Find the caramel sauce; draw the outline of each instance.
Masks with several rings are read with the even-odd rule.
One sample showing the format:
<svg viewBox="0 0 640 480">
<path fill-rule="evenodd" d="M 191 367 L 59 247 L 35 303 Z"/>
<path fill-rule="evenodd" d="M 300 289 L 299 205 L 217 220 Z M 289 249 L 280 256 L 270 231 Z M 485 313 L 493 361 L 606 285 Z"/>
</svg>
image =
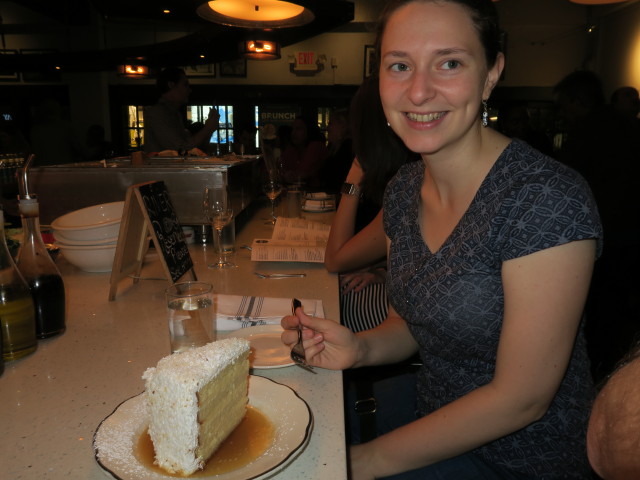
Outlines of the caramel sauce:
<svg viewBox="0 0 640 480">
<path fill-rule="evenodd" d="M 262 455 L 273 442 L 275 432 L 272 423 L 264 414 L 252 406 L 248 406 L 247 413 L 243 420 L 207 461 L 203 469 L 188 476 L 187 478 L 193 478 L 219 475 L 243 467 Z M 146 428 L 139 438 L 134 450 L 135 457 L 147 468 L 165 475 L 176 477 L 184 477 L 176 474 L 171 474 L 154 464 L 154 446 Z"/>
</svg>

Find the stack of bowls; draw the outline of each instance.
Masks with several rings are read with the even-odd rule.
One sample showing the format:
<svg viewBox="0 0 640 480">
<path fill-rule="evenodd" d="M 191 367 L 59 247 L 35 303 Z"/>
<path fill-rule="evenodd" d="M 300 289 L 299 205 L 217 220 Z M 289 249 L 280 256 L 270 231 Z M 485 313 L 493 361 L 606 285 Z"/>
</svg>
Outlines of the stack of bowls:
<svg viewBox="0 0 640 480">
<path fill-rule="evenodd" d="M 73 211 L 57 218 L 51 224 L 56 245 L 68 262 L 87 272 L 111 272 L 116 249 L 124 202 L 111 202 L 92 206 Z"/>
</svg>

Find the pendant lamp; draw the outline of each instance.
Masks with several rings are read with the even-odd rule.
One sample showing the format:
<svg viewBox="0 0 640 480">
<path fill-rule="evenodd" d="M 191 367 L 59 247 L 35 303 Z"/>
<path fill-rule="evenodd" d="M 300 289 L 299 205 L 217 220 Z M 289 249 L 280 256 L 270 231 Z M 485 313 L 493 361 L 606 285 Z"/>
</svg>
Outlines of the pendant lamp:
<svg viewBox="0 0 640 480">
<path fill-rule="evenodd" d="M 314 13 L 303 5 L 289 1 L 269 0 L 210 0 L 199 5 L 196 10 L 197 14 L 205 20 L 229 26 L 249 28 L 257 28 L 270 29 L 302 26 L 311 22 L 315 17 Z"/>
</svg>

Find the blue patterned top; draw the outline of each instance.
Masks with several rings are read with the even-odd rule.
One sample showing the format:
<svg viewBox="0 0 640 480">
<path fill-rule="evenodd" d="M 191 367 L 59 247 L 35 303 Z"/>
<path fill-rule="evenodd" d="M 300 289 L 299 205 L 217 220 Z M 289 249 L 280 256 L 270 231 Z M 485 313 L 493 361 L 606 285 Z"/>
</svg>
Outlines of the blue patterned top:
<svg viewBox="0 0 640 480">
<path fill-rule="evenodd" d="M 501 267 L 504 261 L 577 240 L 598 238 L 598 253 L 601 249 L 602 231 L 596 205 L 585 181 L 574 171 L 542 154 L 523 142 L 514 140 L 507 146 L 485 178 L 468 209 L 449 237 L 434 255 L 425 244 L 417 221 L 420 190 L 424 173 L 424 163 L 416 162 L 404 165 L 387 187 L 384 206 L 384 225 L 391 242 L 388 270 L 389 302 L 406 322 L 419 345 L 423 365 L 418 378 L 418 404 L 421 414 L 425 415 L 491 381 L 494 371 L 504 309 Z M 594 391 L 590 374 L 584 334 L 581 327 L 566 375 L 548 411 L 543 418 L 523 429 L 475 450 L 488 462 L 541 479 L 562 478 L 589 478 L 585 443 L 587 422 Z"/>
</svg>

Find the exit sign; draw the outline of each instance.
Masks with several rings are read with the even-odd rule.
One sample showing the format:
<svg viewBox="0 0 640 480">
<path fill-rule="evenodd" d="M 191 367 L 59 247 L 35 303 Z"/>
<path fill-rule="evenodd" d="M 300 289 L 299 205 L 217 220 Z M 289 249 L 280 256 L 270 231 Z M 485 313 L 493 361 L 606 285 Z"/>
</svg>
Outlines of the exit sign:
<svg viewBox="0 0 640 480">
<path fill-rule="evenodd" d="M 296 52 L 296 70 L 316 70 L 317 66 L 317 56 L 315 52 Z"/>
</svg>

